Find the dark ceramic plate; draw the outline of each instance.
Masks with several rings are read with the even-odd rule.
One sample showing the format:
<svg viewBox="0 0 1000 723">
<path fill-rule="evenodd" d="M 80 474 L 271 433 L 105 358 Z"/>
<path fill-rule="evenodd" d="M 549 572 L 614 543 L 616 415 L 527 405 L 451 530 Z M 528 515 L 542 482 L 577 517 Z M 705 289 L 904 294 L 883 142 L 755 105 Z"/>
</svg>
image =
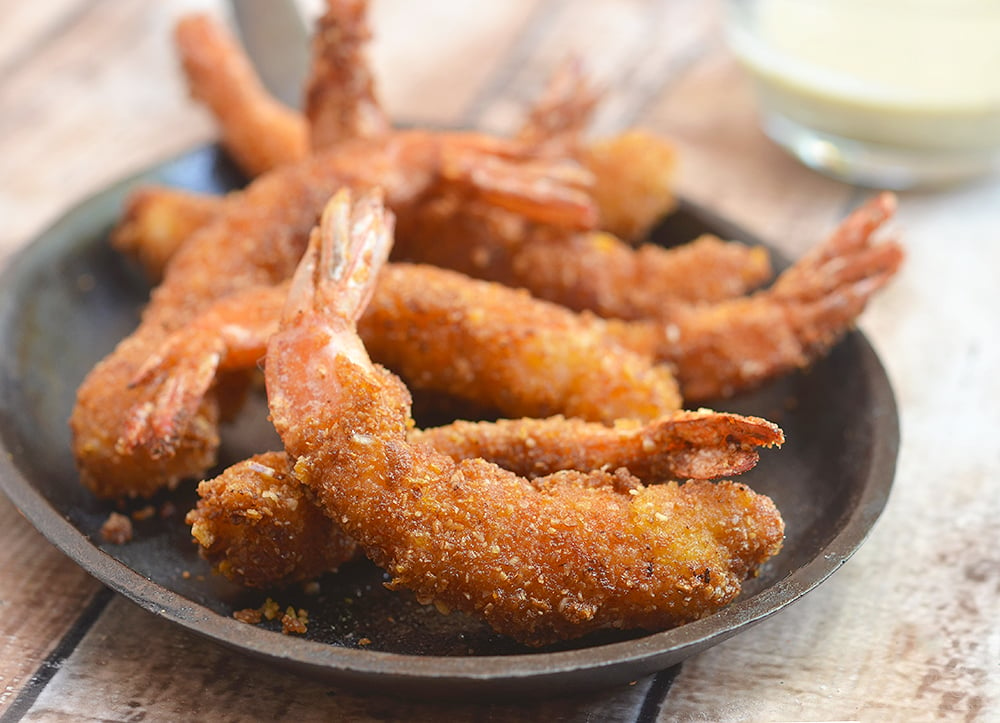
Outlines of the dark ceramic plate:
<svg viewBox="0 0 1000 723">
<path fill-rule="evenodd" d="M 89 369 L 134 327 L 149 290 L 140 273 L 107 246 L 106 238 L 128 190 L 143 181 L 218 192 L 240 185 L 241 177 L 215 148 L 198 149 L 117 186 L 79 205 L 11 260 L 0 280 L 0 478 L 3 490 L 45 536 L 94 576 L 150 611 L 221 643 L 339 684 L 436 698 L 486 694 L 541 694 L 622 683 L 668 667 L 731 636 L 781 609 L 822 582 L 857 549 L 884 507 L 892 483 L 898 444 L 898 421 L 891 387 L 875 354 L 861 333 L 853 332 L 809 372 L 792 375 L 754 393 L 716 404 L 717 408 L 764 416 L 781 424 L 789 440 L 782 450 L 765 453 L 759 466 L 743 479 L 775 500 L 788 525 L 785 547 L 732 605 L 705 619 L 657 634 L 620 633 L 597 636 L 542 650 L 527 649 L 496 635 L 476 620 L 457 615 L 444 616 L 405 595 L 384 590 L 382 572 L 364 560 L 320 581 L 320 593 L 291 590 L 270 593 L 280 603 L 309 609 L 309 633 L 301 639 L 233 620 L 233 610 L 260 605 L 266 595 L 239 589 L 211 573 L 198 556 L 182 517 L 195 500 L 192 486 L 174 493 L 175 514 L 136 522 L 134 542 L 118 546 L 104 542 L 98 532 L 114 505 L 96 500 L 79 485 L 71 454 L 67 421 L 77 386 Z M 696 208 L 685 206 L 657 231 L 657 240 L 666 244 L 684 242 L 705 231 L 751 241 L 746 234 Z M 250 420 L 226 431 L 223 453 L 225 463 L 272 445 L 261 400 L 243 419 Z"/>
</svg>

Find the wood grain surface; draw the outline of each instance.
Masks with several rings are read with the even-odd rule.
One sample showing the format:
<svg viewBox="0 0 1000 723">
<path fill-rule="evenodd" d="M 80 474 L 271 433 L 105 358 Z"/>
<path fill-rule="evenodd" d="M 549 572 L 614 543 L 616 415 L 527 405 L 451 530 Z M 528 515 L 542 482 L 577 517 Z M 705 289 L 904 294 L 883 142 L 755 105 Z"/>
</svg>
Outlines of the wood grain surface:
<svg viewBox="0 0 1000 723">
<path fill-rule="evenodd" d="M 106 590 L 53 547 L 0 495 L 0 713 L 10 720 L 496 720 L 651 721 L 1000 720 L 1000 497 L 995 491 L 1000 465 L 1000 331 L 996 271 L 1000 266 L 1000 180 L 994 178 L 944 192 L 903 194 L 894 228 L 905 242 L 909 259 L 901 275 L 867 312 L 860 323 L 888 368 L 900 405 L 903 442 L 892 500 L 865 546 L 823 586 L 778 615 L 668 672 L 619 688 L 571 699 L 449 706 L 364 697 L 272 669 L 178 629 Z M 473 126 L 502 133 L 514 129 L 551 69 L 571 52 L 581 53 L 608 93 L 594 127 L 604 133 L 639 124 L 673 139 L 681 157 L 677 191 L 758 234 L 792 256 L 803 253 L 869 192 L 823 178 L 797 164 L 767 140 L 757 128 L 751 87 L 723 44 L 718 5 L 694 0 L 518 0 L 494 2 L 374 0 L 372 58 L 387 111 L 400 123 Z M 59 0 L 43 3 L 0 0 L 0 263 L 75 203 L 111 182 L 213 137 L 210 119 L 187 98 L 171 45 L 171 26 L 182 12 L 201 8 L 226 17 L 226 3 L 211 1 Z M 308 15 L 317 2 L 302 2 Z"/>
</svg>

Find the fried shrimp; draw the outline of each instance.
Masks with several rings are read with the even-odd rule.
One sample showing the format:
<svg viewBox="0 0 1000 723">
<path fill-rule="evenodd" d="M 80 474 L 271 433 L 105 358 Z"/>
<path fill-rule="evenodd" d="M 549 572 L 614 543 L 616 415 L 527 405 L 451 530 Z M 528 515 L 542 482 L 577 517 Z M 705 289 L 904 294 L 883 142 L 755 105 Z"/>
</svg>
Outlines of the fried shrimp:
<svg viewBox="0 0 1000 723">
<path fill-rule="evenodd" d="M 750 296 L 709 305 L 675 305 L 662 324 L 622 326 L 617 329 L 637 342 L 636 348 L 653 341 L 655 358 L 674 363 L 684 396 L 688 402 L 720 398 L 753 387 L 766 380 L 806 366 L 825 354 L 853 325 L 873 295 L 891 280 L 904 260 L 903 248 L 894 240 L 877 241 L 874 232 L 892 216 L 896 205 L 895 195 L 883 192 L 854 211 L 825 240 L 779 276 L 772 287 Z"/>
<path fill-rule="evenodd" d="M 713 303 L 739 297 L 760 286 L 772 277 L 769 257 L 765 249 L 727 241 L 706 233 L 691 242 L 669 249 L 646 243 L 634 249 L 610 234 L 597 232 L 570 235 L 543 243 L 526 244 L 518 249 L 508 284 L 523 286 L 536 296 L 578 311 L 590 311 L 602 317 L 631 320 L 661 318 L 677 305 L 695 303 Z M 562 264 L 560 259 L 573 259 Z"/>
<path fill-rule="evenodd" d="M 499 415 L 542 417 L 560 414 L 609 423 L 619 419 L 651 420 L 680 408 L 681 398 L 671 369 L 612 342 L 601 321 L 534 298 L 524 292 L 430 266 L 389 264 L 381 272 L 371 301 L 358 328 L 371 357 L 398 373 L 413 389 L 444 393 Z M 267 340 L 276 328 L 287 290 L 286 285 L 262 285 L 229 294 L 165 340 L 136 373 L 130 386 L 146 385 L 151 397 L 131 412 L 119 446 L 122 450 L 166 448 L 197 410 L 220 372 L 252 369 L 265 354 Z"/>
<path fill-rule="evenodd" d="M 767 420 L 706 411 L 680 412 L 646 424 L 615 428 L 565 418 L 502 420 L 495 422 L 460 422 L 424 430 L 412 429 L 408 437 L 410 444 L 428 445 L 458 462 L 479 457 L 531 480 L 565 470 L 585 471 L 626 469 L 646 484 L 682 478 L 708 479 L 743 473 L 757 463 L 760 448 L 782 444 L 782 431 Z M 199 502 L 186 518 L 203 555 L 219 573 L 244 586 L 266 588 L 307 580 L 336 569 L 355 552 L 343 530 L 319 510 L 308 489 L 295 479 L 286 454 L 274 451 L 239 463 L 198 486 Z"/>
<path fill-rule="evenodd" d="M 616 136 L 585 142 L 584 134 L 601 95 L 590 83 L 579 58 L 571 57 L 556 69 L 542 95 L 530 110 L 516 138 L 534 147 L 540 155 L 573 158 L 590 170 L 596 180 L 592 192 L 600 214 L 600 228 L 632 244 L 645 239 L 654 226 L 676 206 L 673 188 L 677 165 L 676 152 L 672 144 L 648 131 L 632 129 Z"/>
<path fill-rule="evenodd" d="M 324 202 L 336 190 L 345 185 L 358 188 L 385 187 L 387 200 L 401 218 L 406 218 L 442 185 L 449 184 L 440 171 L 445 161 L 469 152 L 478 156 L 496 151 L 509 158 L 504 173 L 517 173 L 517 144 L 477 134 L 399 132 L 375 143 L 358 141 L 275 170 L 256 179 L 245 190 L 229 195 L 220 213 L 184 243 L 169 262 L 163 281 L 153 292 L 138 329 L 92 370 L 81 386 L 70 422 L 81 480 L 98 495 L 108 497 L 147 495 L 184 477 L 199 475 L 212 464 L 218 443 L 217 425 L 221 414 L 215 394 L 208 395 L 175 436 L 153 449 L 131 446 L 123 435 L 136 410 L 146 408 L 152 400 L 145 385 L 133 385 L 137 371 L 162 345 L 168 335 L 190 322 L 218 299 L 252 286 L 278 284 L 291 274 L 302 253 L 309 232 Z M 559 209 L 559 218 L 566 218 L 579 197 L 578 189 L 569 188 Z M 492 195 L 503 180 L 482 178 Z M 585 203 L 577 209 L 585 218 L 593 213 Z M 516 184 L 506 184 L 510 194 L 516 194 Z"/>
<path fill-rule="evenodd" d="M 274 168 L 303 158 L 307 151 L 306 123 L 300 114 L 282 104 L 267 92 L 243 51 L 231 35 L 208 15 L 192 14 L 182 18 L 175 28 L 175 41 L 191 95 L 208 106 L 222 132 L 222 143 L 243 170 L 252 177 Z"/>
<path fill-rule="evenodd" d="M 210 224 L 225 209 L 226 199 L 162 186 L 146 186 L 133 191 L 127 199 L 123 214 L 114 229 L 111 238 L 112 245 L 120 252 L 135 258 L 151 281 L 158 282 L 162 277 L 165 267 L 183 242 L 202 228 Z"/>
<path fill-rule="evenodd" d="M 362 0 L 328 0 L 314 32 L 311 69 L 305 93 L 305 120 L 268 96 L 243 52 L 223 28 L 203 14 L 186 19 L 178 27 L 178 45 L 193 96 L 206 104 L 216 119 L 226 146 L 251 176 L 282 163 L 300 160 L 309 145 L 315 152 L 357 138 L 377 138 L 393 131 L 377 98 L 374 78 L 365 56 L 365 47 L 371 35 L 367 23 L 367 3 Z M 533 107 L 516 139 L 539 158 L 573 160 L 594 174 L 593 198 L 598 207 L 602 228 L 632 241 L 642 240 L 655 223 L 675 206 L 672 187 L 676 163 L 672 144 L 647 132 L 637 130 L 587 143 L 582 134 L 601 95 L 591 87 L 580 60 L 572 58 L 556 68 L 544 93 Z M 274 148 L 260 148 L 260 138 L 269 139 Z M 269 160 L 253 162 L 265 152 Z M 242 105 L 232 108 L 233 95 Z M 200 53 L 196 41 L 206 44 Z M 290 124 L 288 114 L 297 118 Z"/>
<path fill-rule="evenodd" d="M 359 331 L 372 358 L 399 373 L 412 388 L 443 392 L 493 410 L 506 417 L 544 417 L 559 414 L 608 423 L 625 418 L 649 420 L 680 408 L 681 397 L 671 369 L 612 342 L 599 319 L 579 315 L 499 284 L 474 280 L 454 272 L 427 265 L 390 264 L 382 270 L 373 300 L 360 320 Z"/>
<path fill-rule="evenodd" d="M 712 479 L 741 474 L 757 464 L 760 449 L 781 445 L 785 438 L 777 425 L 760 418 L 701 410 L 676 412 L 643 424 L 625 423 L 612 427 L 558 416 L 544 419 L 503 419 L 492 422 L 457 421 L 449 425 L 412 431 L 409 438 L 412 443 L 426 444 L 457 461 L 470 458 L 482 458 L 526 478 L 532 479 L 565 470 L 587 471 L 624 468 L 646 484 L 678 479 Z"/>
<path fill-rule="evenodd" d="M 327 0 L 325 11 L 317 21 L 312 43 L 312 63 L 305 93 L 305 112 L 308 123 L 310 147 L 315 151 L 325 149 L 350 139 L 380 137 L 390 132 L 391 125 L 376 97 L 374 79 L 364 55 L 366 45 L 371 36 L 367 21 L 367 3 L 363 0 Z"/>
<path fill-rule="evenodd" d="M 680 407 L 681 401 L 670 371 L 655 362 L 671 362 L 688 403 L 727 396 L 812 362 L 849 329 L 869 297 L 891 278 L 903 258 L 895 242 L 873 243 L 873 233 L 892 213 L 893 197 L 881 194 L 850 216 L 826 241 L 783 274 L 773 288 L 742 300 L 695 306 L 675 304 L 669 322 L 617 322 L 576 314 L 500 285 L 478 281 L 435 267 L 391 263 L 383 270 L 373 299 L 358 327 L 372 357 L 400 374 L 412 388 L 447 393 L 508 417 L 566 415 L 607 422 L 623 418 L 649 420 Z M 274 327 L 285 291 L 269 289 L 222 301 L 219 308 L 181 331 L 147 362 L 137 381 L 159 375 L 156 401 L 131 413 L 127 437 L 132 444 L 160 445 L 178 421 L 194 416 L 218 369 L 235 369 L 264 355 L 265 340 Z M 229 336 L 236 346 L 231 355 L 226 351 Z"/>
<path fill-rule="evenodd" d="M 501 216 L 495 206 L 484 206 L 481 213 L 467 213 L 464 219 L 456 212 L 461 202 L 467 211 L 480 205 L 477 201 L 441 197 L 427 200 L 427 205 L 413 221 L 412 244 L 403 239 L 396 257 L 455 269 L 472 276 L 531 290 L 534 295 L 577 310 L 591 310 L 609 317 L 639 318 L 661 314 L 663 306 L 677 302 L 711 302 L 738 297 L 766 282 L 772 276 L 767 250 L 706 235 L 670 250 L 647 244 L 634 249 L 608 233 L 579 234 L 547 244 L 538 229 L 525 229 L 516 215 Z M 137 259 L 152 280 L 158 280 L 167 262 L 188 237 L 223 213 L 227 199 L 153 187 L 139 190 L 127 204 L 125 216 L 115 232 L 117 248 Z M 472 176 L 452 169 L 453 176 L 471 180 Z M 521 208 L 545 204 L 537 199 Z"/>
<path fill-rule="evenodd" d="M 357 544 L 313 502 L 288 470 L 286 454 L 279 452 L 271 452 L 258 455 L 230 467 L 217 477 L 200 483 L 198 489 L 200 500 L 186 518 L 203 557 L 211 563 L 216 571 L 241 585 L 260 588 L 277 587 L 317 577 L 322 573 L 334 571 L 357 554 Z"/>
<path fill-rule="evenodd" d="M 443 196 L 426 205 L 416 217 L 400 220 L 393 260 L 427 264 L 453 269 L 477 278 L 527 290 L 535 296 L 580 311 L 591 311 L 601 316 L 632 319 L 662 316 L 664 308 L 678 302 L 714 302 L 744 294 L 766 282 L 772 275 L 766 250 L 708 237 L 691 247 L 683 246 L 668 249 L 649 243 L 636 249 L 608 233 L 573 233 L 524 223 L 523 218 L 503 214 L 474 200 Z M 691 267 L 705 269 L 692 277 Z"/>
<path fill-rule="evenodd" d="M 409 443 L 409 394 L 396 377 L 371 363 L 354 326 L 372 292 L 374 272 L 389 253 L 392 221 L 372 195 L 352 207 L 345 189 L 330 203 L 294 278 L 279 330 L 270 340 L 265 375 L 272 419 L 292 460 L 293 475 L 307 486 L 322 506 L 392 578 L 391 586 L 410 588 L 421 602 L 480 615 L 496 630 L 532 646 L 578 636 L 602 627 L 662 629 L 712 613 L 738 594 L 741 581 L 780 548 L 784 528 L 773 502 L 740 484 L 699 482 L 645 486 L 627 472 L 563 472 L 529 481 L 481 459 L 456 462 L 429 446 Z"/>
<path fill-rule="evenodd" d="M 599 95 L 590 89 L 579 62 L 570 61 L 559 68 L 518 136 L 516 173 L 509 172 L 511 160 L 496 148 L 446 155 L 441 168 L 451 189 L 439 189 L 418 212 L 400 220 L 398 259 L 450 267 L 478 277 L 528 289 L 536 295 L 576 308 L 592 308 L 603 315 L 615 316 L 620 308 L 630 309 L 630 319 L 640 314 L 630 300 L 636 288 L 659 288 L 662 299 L 711 300 L 752 290 L 770 276 L 765 252 L 738 244 L 700 244 L 695 252 L 680 254 L 649 246 L 634 255 L 627 244 L 609 235 L 580 237 L 567 253 L 564 243 L 550 243 L 554 228 L 588 230 L 600 219 L 635 236 L 646 231 L 675 204 L 669 189 L 674 167 L 670 145 L 640 130 L 588 145 L 580 137 Z M 361 139 L 389 138 L 393 133 L 375 96 L 374 82 L 363 52 L 367 40 L 366 3 L 355 0 L 330 0 L 317 26 L 313 47 L 313 65 L 306 97 L 312 147 L 334 150 Z M 177 34 L 193 94 L 207 104 L 216 116 L 225 143 L 238 158 L 261 152 L 259 138 L 293 136 L 286 127 L 246 126 L 269 116 L 253 109 L 264 91 L 238 46 L 204 15 L 181 22 Z M 155 219 L 146 224 L 136 215 L 146 208 L 157 210 L 146 198 L 124 226 L 128 250 L 154 265 L 166 255 L 169 225 Z M 694 256 L 703 261 L 718 282 L 694 284 L 686 260 Z M 187 37 L 206 36 L 206 55 L 220 55 L 219 65 L 195 62 L 199 57 Z M 227 113 L 233 93 L 252 108 Z M 179 246 L 188 230 L 179 223 L 173 244 Z M 146 227 L 155 232 L 144 249 L 140 234 Z M 285 153 L 280 162 L 289 163 L 302 155 L 299 151 Z M 524 216 L 543 223 L 541 228 L 523 224 Z M 568 199 L 566 189 L 580 188 L 579 195 Z M 473 199 L 464 191 L 471 184 L 477 189 Z M 586 204 L 594 215 L 580 214 Z M 222 93 L 230 82 L 238 88 Z M 497 207 L 513 212 L 505 217 Z M 306 134 L 304 121 L 298 133 Z"/>
</svg>

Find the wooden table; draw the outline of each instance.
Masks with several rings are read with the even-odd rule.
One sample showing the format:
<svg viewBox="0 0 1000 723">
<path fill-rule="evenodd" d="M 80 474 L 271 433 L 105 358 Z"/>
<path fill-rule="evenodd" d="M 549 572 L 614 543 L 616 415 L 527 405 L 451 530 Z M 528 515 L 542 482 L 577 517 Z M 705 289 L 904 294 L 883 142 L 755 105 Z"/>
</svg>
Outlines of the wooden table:
<svg viewBox="0 0 1000 723">
<path fill-rule="evenodd" d="M 669 672 L 579 699 L 472 706 L 441 706 L 365 698 L 260 665 L 168 624 L 107 590 L 54 548 L 0 496 L 0 713 L 37 720 L 436 719 L 681 720 L 1000 720 L 1000 496 L 993 492 L 1000 467 L 1000 351 L 996 271 L 1000 266 L 1000 178 L 944 192 L 903 194 L 896 223 L 910 255 L 903 273 L 864 315 L 861 325 L 889 369 L 901 410 L 903 440 L 895 487 L 888 507 L 867 543 L 833 578 L 787 610 Z M 749 85 L 722 43 L 716 5 L 695 0 L 511 0 L 501 3 L 375 1 L 373 57 L 386 107 L 399 122 L 463 125 L 508 132 L 554 66 L 570 49 L 582 50 L 594 74 L 610 87 L 595 133 L 641 125 L 673 138 L 682 156 L 677 190 L 764 237 L 792 256 L 802 253 L 868 192 L 819 177 L 780 152 L 757 130 Z M 197 7 L 225 13 L 223 3 L 66 0 L 28 3 L 0 0 L 0 259 L 16 250 L 70 206 L 114 180 L 213 137 L 213 127 L 203 111 L 189 101 L 175 64 L 169 33 L 179 12 Z"/>
</svg>

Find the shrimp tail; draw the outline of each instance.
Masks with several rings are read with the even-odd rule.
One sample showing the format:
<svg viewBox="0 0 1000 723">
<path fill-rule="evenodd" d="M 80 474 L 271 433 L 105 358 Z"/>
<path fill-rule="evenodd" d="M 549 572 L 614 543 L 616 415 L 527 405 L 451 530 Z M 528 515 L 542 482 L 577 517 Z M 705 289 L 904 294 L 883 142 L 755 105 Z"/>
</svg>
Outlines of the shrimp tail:
<svg viewBox="0 0 1000 723">
<path fill-rule="evenodd" d="M 334 373 L 326 366 L 323 374 L 316 374 L 316 359 L 343 358 L 364 368 L 370 368 L 372 364 L 364 345 L 356 332 L 356 325 L 373 293 L 379 270 L 385 264 L 392 246 L 394 214 L 383 206 L 381 189 L 371 189 L 353 203 L 351 190 L 344 188 L 337 192 L 325 206 L 318 227 L 310 236 L 308 248 L 291 280 L 278 331 L 268 340 L 265 379 L 272 421 L 289 451 L 307 444 L 308 431 L 295 422 L 304 412 L 321 417 L 331 405 L 335 407 L 342 390 Z"/>
<path fill-rule="evenodd" d="M 292 279 L 282 317 L 282 322 L 289 322 L 298 314 L 306 312 L 322 314 L 332 311 L 337 316 L 356 324 L 374 293 L 376 275 L 371 269 L 380 268 L 388 258 L 393 240 L 394 216 L 383 206 L 383 192 L 376 188 L 366 193 L 353 205 L 351 190 L 343 187 L 325 207 L 318 228 L 313 231 L 304 257 Z M 333 239 L 333 243 L 322 243 L 324 234 Z"/>
<path fill-rule="evenodd" d="M 158 388 L 151 400 L 136 403 L 126 416 L 122 431 L 116 443 L 118 454 L 130 454 L 140 447 L 146 448 L 155 460 L 174 453 L 182 431 L 197 412 L 216 377 L 222 355 L 210 338 L 208 349 L 191 349 L 178 342 L 175 335 L 161 351 L 150 358 L 140 369 L 130 383 L 131 388 L 144 385 Z"/>
<path fill-rule="evenodd" d="M 685 399 L 694 402 L 728 396 L 795 369 L 806 367 L 828 351 L 852 327 L 872 296 L 889 282 L 898 271 L 906 255 L 899 243 L 891 239 L 880 241 L 874 238 L 875 233 L 889 218 L 895 209 L 895 196 L 884 192 L 855 211 L 822 243 L 781 274 L 772 287 L 750 296 L 709 305 L 678 306 L 663 328 L 658 358 L 675 364 Z"/>
<path fill-rule="evenodd" d="M 305 113 L 309 126 L 310 145 L 313 151 L 323 150 L 352 139 L 382 137 L 390 132 L 391 125 L 377 98 L 376 84 L 366 56 L 367 45 L 371 35 L 367 20 L 367 3 L 363 0 L 326 0 L 326 10 L 317 21 L 312 42 L 312 64 L 305 94 Z"/>
</svg>

